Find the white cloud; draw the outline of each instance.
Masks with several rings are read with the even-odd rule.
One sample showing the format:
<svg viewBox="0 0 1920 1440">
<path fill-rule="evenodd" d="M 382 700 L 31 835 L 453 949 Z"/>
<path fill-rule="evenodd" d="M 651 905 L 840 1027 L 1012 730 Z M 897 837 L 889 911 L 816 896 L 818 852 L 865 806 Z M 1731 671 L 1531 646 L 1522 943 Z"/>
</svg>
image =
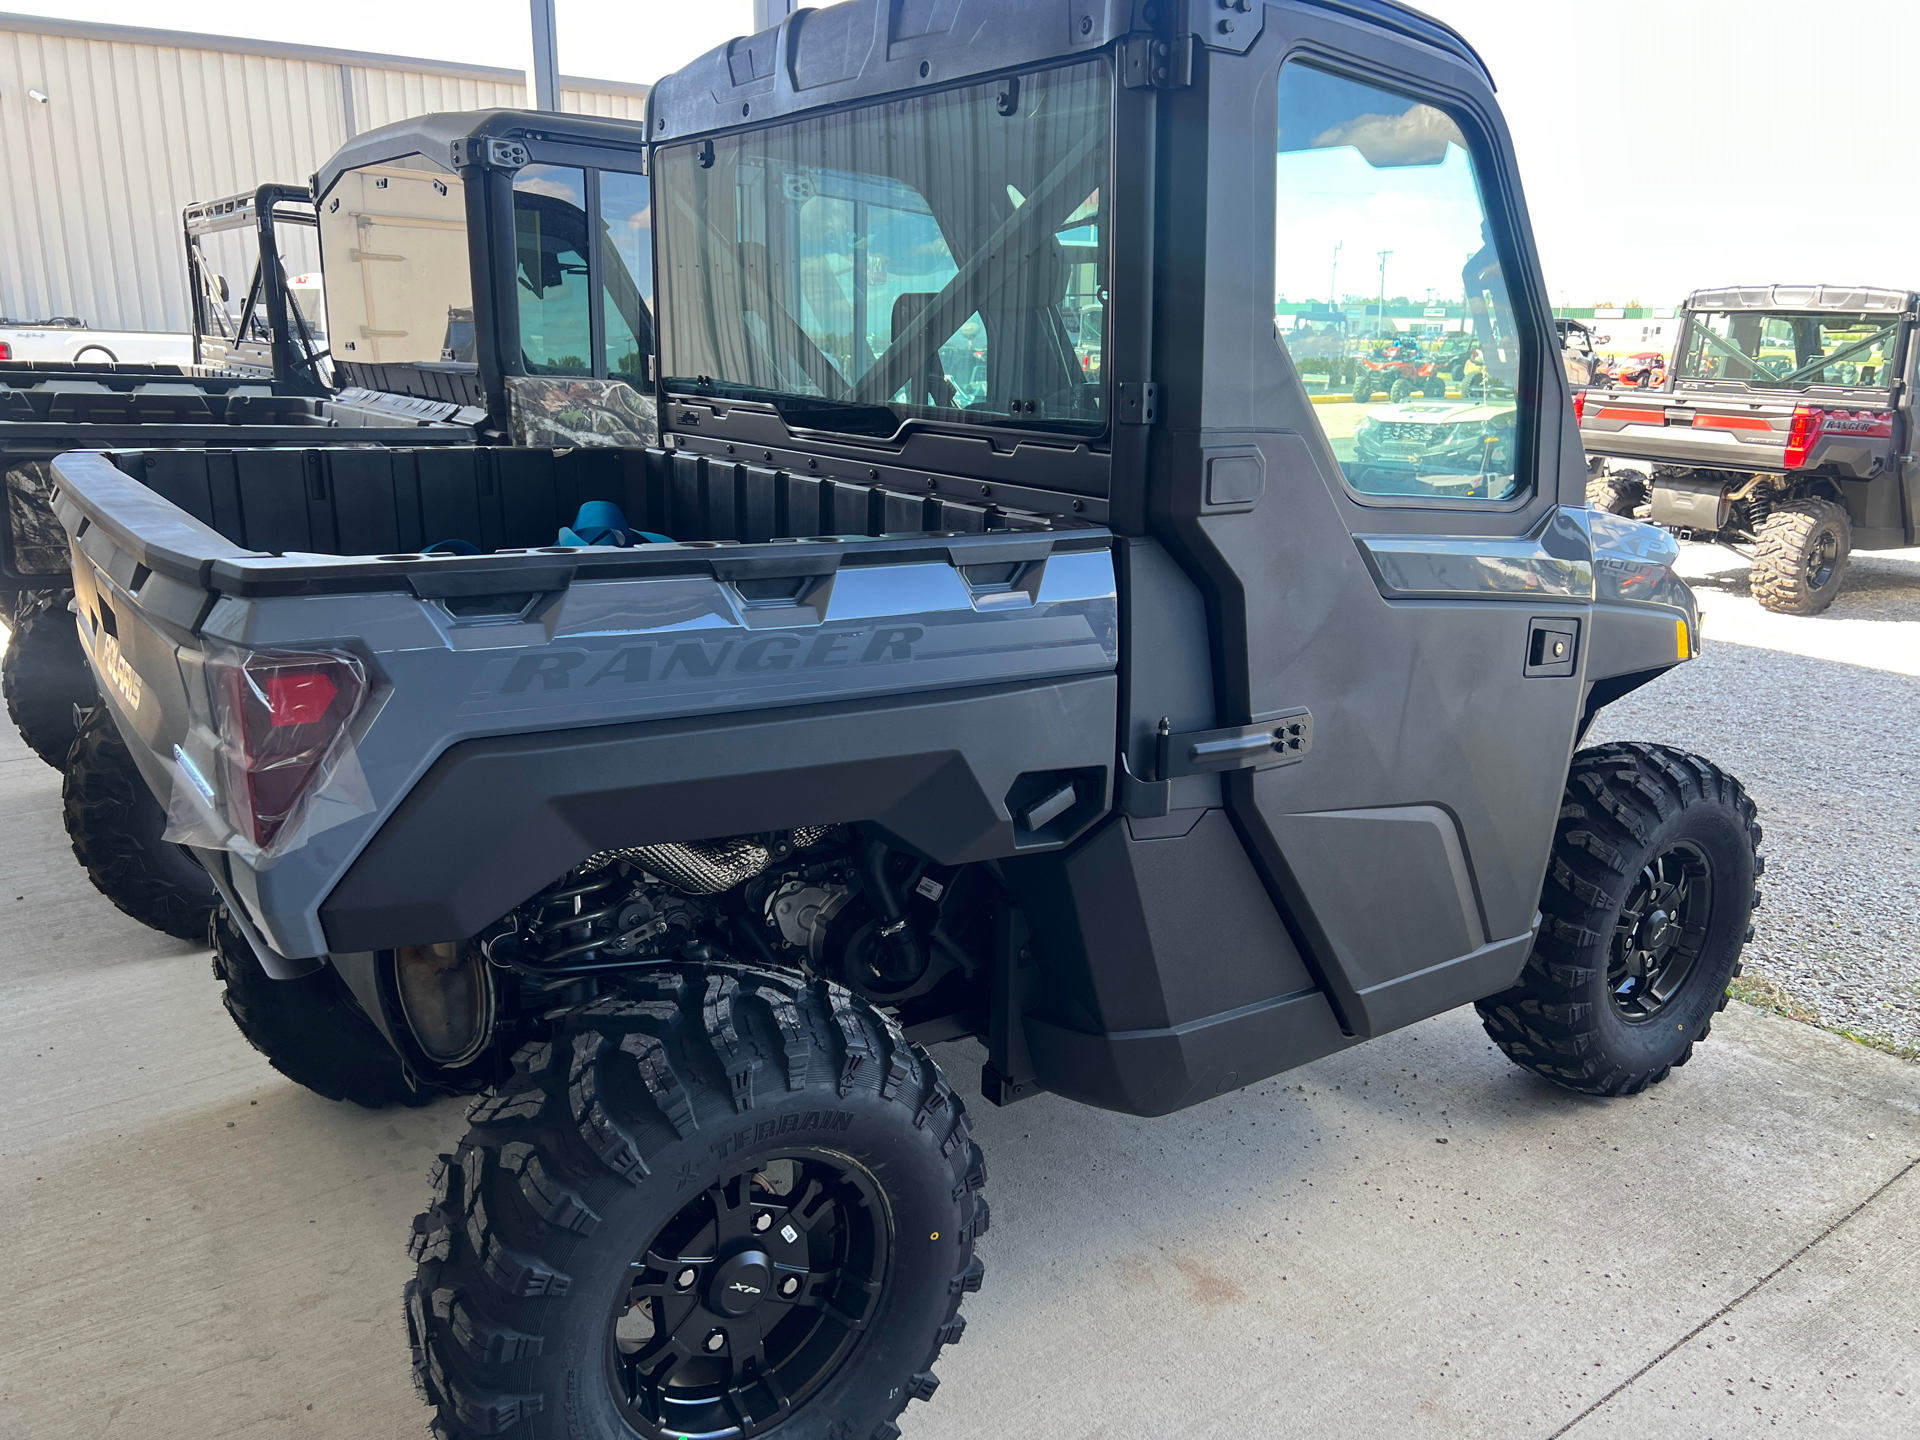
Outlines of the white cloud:
<svg viewBox="0 0 1920 1440">
<path fill-rule="evenodd" d="M 1313 148 L 1354 147 L 1375 167 L 1389 167 L 1440 164 L 1446 159 L 1448 144 L 1465 146 L 1457 125 L 1439 109 L 1416 104 L 1400 115 L 1364 114 L 1321 133 L 1312 142 Z"/>
</svg>

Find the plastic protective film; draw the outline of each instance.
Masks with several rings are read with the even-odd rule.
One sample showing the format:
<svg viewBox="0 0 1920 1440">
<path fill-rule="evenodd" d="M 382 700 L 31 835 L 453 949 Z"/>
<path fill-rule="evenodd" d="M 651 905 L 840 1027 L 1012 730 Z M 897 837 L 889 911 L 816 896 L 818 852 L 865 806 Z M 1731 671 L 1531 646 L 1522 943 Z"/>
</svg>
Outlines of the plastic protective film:
<svg viewBox="0 0 1920 1440">
<path fill-rule="evenodd" d="M 166 761 L 173 775 L 165 841 L 230 852 L 252 868 L 261 868 L 335 826 L 375 810 L 373 799 L 352 738 L 352 722 L 366 704 L 370 685 L 361 659 L 345 651 L 261 652 L 214 644 L 203 663 L 212 724 L 199 717 Z"/>
</svg>

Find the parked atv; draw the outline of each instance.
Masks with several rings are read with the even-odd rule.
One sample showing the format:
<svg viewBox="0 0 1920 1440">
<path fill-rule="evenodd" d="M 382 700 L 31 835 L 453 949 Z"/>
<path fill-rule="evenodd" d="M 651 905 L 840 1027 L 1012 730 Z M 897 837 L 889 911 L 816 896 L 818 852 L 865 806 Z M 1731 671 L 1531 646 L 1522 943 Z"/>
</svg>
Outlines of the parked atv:
<svg viewBox="0 0 1920 1440">
<path fill-rule="evenodd" d="M 1909 353 L 1918 296 L 1906 290 L 1824 286 L 1759 286 L 1695 292 L 1682 313 L 1675 370 L 1649 395 L 1591 391 L 1582 406 L 1581 442 L 1599 464 L 1589 483 L 1589 504 L 1616 514 L 1643 516 L 1685 538 L 1732 544 L 1752 560 L 1752 594 L 1770 611 L 1801 615 L 1821 613 L 1839 593 L 1852 550 L 1898 548 L 1920 543 L 1911 444 L 1911 387 L 1898 379 L 1899 356 Z"/>
<path fill-rule="evenodd" d="M 1444 400 L 1446 393 L 1446 375 L 1438 361 L 1422 355 L 1417 342 L 1405 341 L 1384 352 L 1382 356 L 1357 360 L 1352 399 L 1358 403 L 1368 403 L 1379 390 L 1385 389 L 1391 403 L 1400 404 L 1417 394 L 1426 397 Z"/>
<path fill-rule="evenodd" d="M 663 444 L 390 452 L 317 445 L 302 456 L 279 543 L 207 498 L 211 455 L 66 455 L 57 461 L 83 643 L 111 715 L 224 895 L 218 958 L 243 1025 L 289 1075 L 351 1099 L 484 1087 L 414 1229 L 407 1316 L 417 1378 L 446 1437 L 889 1437 L 965 1328 L 957 1309 L 982 1282 L 985 1165 L 960 1098 L 924 1046 L 977 1036 L 987 1099 L 1005 1105 L 1042 1091 L 1135 1115 L 1165 1115 L 1470 1001 L 1512 1060 L 1579 1092 L 1618 1097 L 1664 1081 L 1708 1033 L 1749 934 L 1761 830 L 1738 782 L 1708 759 L 1637 742 L 1574 750 L 1598 709 L 1694 656 L 1699 615 L 1661 530 L 1586 509 L 1559 438 L 1570 404 L 1507 134 L 1485 69 L 1453 31 L 1390 4 L 1153 10 L 960 0 L 890 44 L 904 10 L 857 0 L 715 51 L 654 88 L 647 124 L 658 274 L 669 279 L 656 340 Z M 1482 401 L 1396 441 L 1390 468 L 1326 431 L 1271 325 L 1274 277 L 1318 265 L 1329 195 L 1350 215 L 1459 214 L 1420 241 L 1453 264 L 1484 360 Z M 633 180 L 612 144 L 572 145 L 550 115 L 492 112 L 365 135 L 316 177 L 322 212 L 378 173 L 462 189 L 487 238 L 512 231 L 484 206 L 571 173 L 601 202 Z M 523 366 L 575 284 L 535 272 L 473 307 L 479 343 Z M 584 500 L 665 541 L 557 548 L 549 537 Z M 941 384 L 940 353 L 979 316 L 981 389 Z M 1089 380 L 1060 317 L 1097 296 L 1103 362 Z M 328 304 L 361 294 L 358 249 L 327 247 Z M 867 261 L 884 239 L 919 266 L 880 283 Z M 820 276 L 868 276 L 823 305 Z"/>
</svg>

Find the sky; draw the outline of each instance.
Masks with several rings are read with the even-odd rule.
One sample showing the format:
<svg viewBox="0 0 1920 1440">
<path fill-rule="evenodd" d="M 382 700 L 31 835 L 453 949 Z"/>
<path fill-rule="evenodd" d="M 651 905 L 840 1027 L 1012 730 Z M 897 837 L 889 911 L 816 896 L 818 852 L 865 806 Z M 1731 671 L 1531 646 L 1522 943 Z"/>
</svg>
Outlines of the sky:
<svg viewBox="0 0 1920 1440">
<path fill-rule="evenodd" d="M 1672 304 L 1699 287 L 1756 282 L 1818 282 L 1920 286 L 1920 258 L 1913 240 L 1920 214 L 1910 173 L 1914 116 L 1901 104 L 1920 45 L 1920 4 L 1905 0 L 1636 0 L 1419 0 L 1422 8 L 1458 28 L 1489 63 L 1516 147 L 1551 297 L 1556 304 Z M 242 0 L 14 0 L 38 14 L 525 68 L 530 50 L 527 0 L 465 0 L 454 6 L 353 0 L 270 7 Z M 752 0 L 557 0 L 561 72 L 595 78 L 650 82 L 752 25 Z"/>
</svg>

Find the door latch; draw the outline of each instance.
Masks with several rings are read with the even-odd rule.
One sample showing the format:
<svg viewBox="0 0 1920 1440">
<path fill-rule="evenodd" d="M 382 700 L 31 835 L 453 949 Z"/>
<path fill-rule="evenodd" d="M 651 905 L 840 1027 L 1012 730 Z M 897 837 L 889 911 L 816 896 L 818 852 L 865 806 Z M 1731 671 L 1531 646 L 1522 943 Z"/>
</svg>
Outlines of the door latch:
<svg viewBox="0 0 1920 1440">
<path fill-rule="evenodd" d="M 1172 734 L 1169 720 L 1163 718 L 1159 729 L 1156 778 L 1160 780 L 1240 769 L 1263 769 L 1297 762 L 1311 751 L 1313 740 L 1313 719 L 1307 708 L 1297 708 L 1275 714 L 1249 725 L 1181 734 Z"/>
</svg>

